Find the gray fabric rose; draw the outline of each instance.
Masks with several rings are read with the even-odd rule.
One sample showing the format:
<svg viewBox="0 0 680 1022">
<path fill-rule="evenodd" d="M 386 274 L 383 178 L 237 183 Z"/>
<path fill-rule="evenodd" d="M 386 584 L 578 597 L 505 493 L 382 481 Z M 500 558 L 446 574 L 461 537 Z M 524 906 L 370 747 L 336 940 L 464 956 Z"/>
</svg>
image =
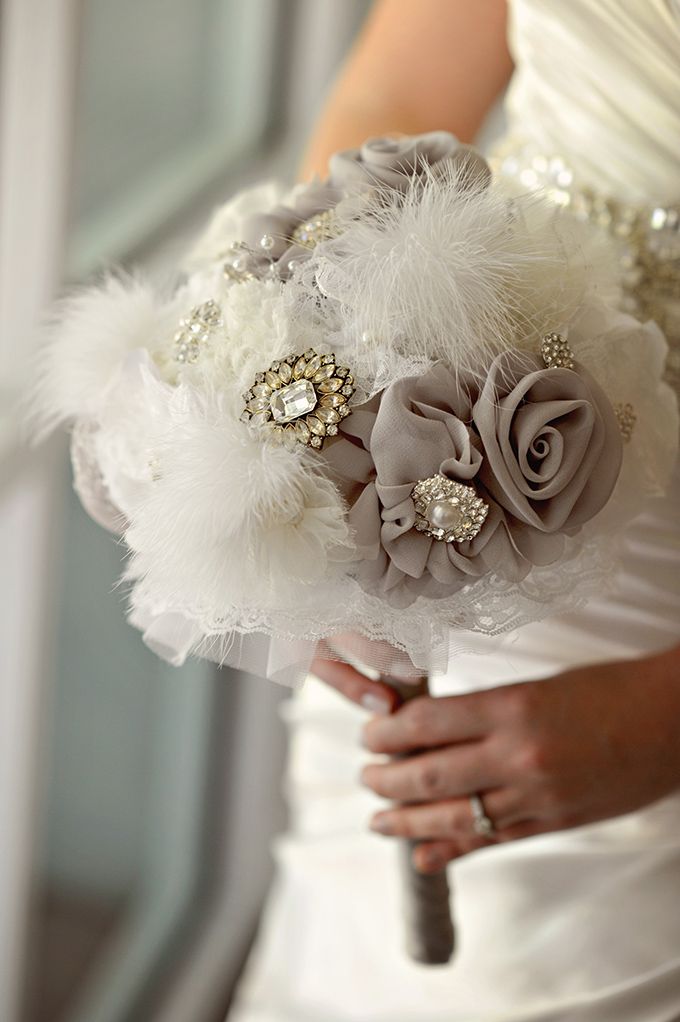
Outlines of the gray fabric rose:
<svg viewBox="0 0 680 1022">
<path fill-rule="evenodd" d="M 254 215 L 247 219 L 242 230 L 242 241 L 251 249 L 244 266 L 259 275 L 274 260 L 279 273 L 283 280 L 289 276 L 290 262 L 308 259 L 312 249 L 295 243 L 291 239 L 295 229 L 318 214 L 335 206 L 342 196 L 340 190 L 329 183 L 316 180 L 298 189 L 291 206 L 278 205 L 266 213 Z M 265 236 L 271 237 L 271 248 L 264 249 L 260 243 Z"/>
<path fill-rule="evenodd" d="M 441 363 L 423 376 L 400 379 L 363 408 L 356 409 L 342 425 L 340 437 L 327 447 L 327 462 L 350 507 L 349 519 L 361 557 L 359 578 L 368 588 L 385 596 L 394 606 L 408 606 L 420 595 L 436 598 L 448 596 L 483 574 L 495 569 L 511 580 L 521 580 L 531 567 L 514 546 L 502 510 L 484 491 L 479 494 L 491 507 L 481 532 L 471 540 L 454 544 L 441 542 L 415 530 L 415 507 L 410 493 L 417 481 L 440 473 L 456 481 L 474 486 L 483 461 L 479 439 L 468 426 L 476 392 L 473 380 L 457 378 Z"/>
<path fill-rule="evenodd" d="M 242 240 L 247 247 L 235 253 L 239 270 L 261 276 L 273 262 L 282 281 L 289 278 L 291 265 L 308 259 L 314 249 L 291 241 L 295 229 L 317 215 L 331 209 L 359 184 L 383 185 L 398 190 L 406 188 L 414 175 L 418 176 L 426 166 L 442 170 L 446 167 L 459 169 L 463 183 L 485 188 L 490 179 L 490 169 L 482 156 L 447 132 L 433 132 L 428 134 L 396 140 L 384 138 L 368 140 L 361 148 L 334 154 L 329 163 L 330 177 L 323 181 L 318 179 L 297 188 L 291 205 L 278 205 L 267 212 L 249 217 L 242 228 Z M 270 239 L 268 248 L 261 245 L 264 237 Z"/>
<path fill-rule="evenodd" d="M 562 368 L 545 369 L 539 357 L 514 351 L 501 354 L 494 361 L 471 414 L 486 455 L 479 476 L 488 492 L 508 514 L 514 543 L 534 563 L 550 563 L 561 555 L 564 534 L 572 534 L 601 510 L 610 497 L 622 464 L 622 443 L 615 414 L 604 392 L 581 365 L 576 371 Z"/>
<path fill-rule="evenodd" d="M 490 170 L 484 158 L 474 149 L 461 143 L 450 132 L 436 131 L 417 136 L 409 136 L 401 139 L 385 138 L 375 138 L 367 140 L 360 148 L 346 150 L 332 155 L 329 165 L 331 184 L 342 189 L 368 185 L 386 186 L 398 190 L 404 190 L 414 175 L 421 173 L 426 166 L 434 169 L 435 173 L 445 167 L 459 169 L 464 174 L 467 181 L 484 188 L 490 180 Z"/>
</svg>

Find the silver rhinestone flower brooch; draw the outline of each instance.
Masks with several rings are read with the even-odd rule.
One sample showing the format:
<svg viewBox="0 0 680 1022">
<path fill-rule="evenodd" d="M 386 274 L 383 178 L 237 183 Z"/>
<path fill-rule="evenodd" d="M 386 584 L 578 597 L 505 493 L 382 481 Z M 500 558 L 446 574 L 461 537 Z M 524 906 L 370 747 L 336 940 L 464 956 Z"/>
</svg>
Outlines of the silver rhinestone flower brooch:
<svg viewBox="0 0 680 1022">
<path fill-rule="evenodd" d="M 210 299 L 191 310 L 189 314 L 180 321 L 179 328 L 174 337 L 175 361 L 181 364 L 193 364 L 197 362 L 203 347 L 209 342 L 211 334 L 222 324 L 222 314 L 219 306 L 214 300 Z"/>
<path fill-rule="evenodd" d="M 489 507 L 477 494 L 473 487 L 457 483 L 440 474 L 419 481 L 414 487 L 411 494 L 416 510 L 415 529 L 435 539 L 447 542 L 461 542 L 472 539 L 480 532 L 488 513 Z"/>
<path fill-rule="evenodd" d="M 334 353 L 321 354 L 309 348 L 303 355 L 291 354 L 281 361 L 274 361 L 267 371 L 257 374 L 251 389 L 243 396 L 246 404 L 240 419 L 252 425 L 268 426 L 274 434 L 288 443 L 298 443 L 320 450 L 326 438 L 337 434 L 339 421 L 350 414 L 349 400 L 355 391 L 353 378 L 348 367 L 338 365 Z"/>
<path fill-rule="evenodd" d="M 541 355 L 547 368 L 562 368 L 573 369 L 575 365 L 573 352 L 567 340 L 559 333 L 552 332 L 543 336 L 541 348 Z"/>
</svg>

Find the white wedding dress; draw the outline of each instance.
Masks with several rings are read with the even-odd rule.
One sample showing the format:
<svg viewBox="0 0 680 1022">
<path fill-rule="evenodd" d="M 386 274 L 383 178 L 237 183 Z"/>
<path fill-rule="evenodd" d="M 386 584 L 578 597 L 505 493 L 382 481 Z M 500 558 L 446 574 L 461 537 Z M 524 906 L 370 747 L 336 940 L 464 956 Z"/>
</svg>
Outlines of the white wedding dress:
<svg viewBox="0 0 680 1022">
<path fill-rule="evenodd" d="M 365 714 L 313 679 L 288 705 L 291 745 L 288 785 L 292 829 L 275 844 L 278 871 L 255 948 L 228 1022 L 563 1022 L 669 1022 L 680 1019 L 680 793 L 638 812 L 609 822 L 487 849 L 461 860 L 450 868 L 459 941 L 458 955 L 450 966 L 429 969 L 409 962 L 402 948 L 398 869 L 393 842 L 367 832 L 366 821 L 380 802 L 356 782 L 363 758 L 357 739 Z M 511 42 L 517 68 L 506 102 L 509 130 L 500 148 L 502 168 L 528 187 L 549 183 L 557 200 L 595 219 L 621 249 L 623 268 L 631 270 L 627 235 L 616 223 L 647 216 L 660 239 L 677 245 L 672 206 L 680 203 L 680 6 L 672 0 L 516 0 L 511 5 Z M 596 601 L 583 610 L 500 637 L 475 640 L 475 651 L 458 658 L 455 673 L 435 680 L 434 692 L 443 694 L 548 676 L 575 664 L 636 657 L 680 642 L 680 474 L 676 471 L 672 491 L 629 529 L 624 571 L 616 594 Z M 675 300 L 653 297 L 652 311 L 665 317 L 676 359 L 680 342 L 678 277 Z"/>
</svg>

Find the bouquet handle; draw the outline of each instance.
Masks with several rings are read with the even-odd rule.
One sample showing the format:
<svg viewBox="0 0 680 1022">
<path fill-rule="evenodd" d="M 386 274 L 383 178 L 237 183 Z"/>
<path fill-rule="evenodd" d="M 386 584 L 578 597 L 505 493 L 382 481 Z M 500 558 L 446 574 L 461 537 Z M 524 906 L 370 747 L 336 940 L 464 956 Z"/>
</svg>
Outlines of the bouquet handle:
<svg viewBox="0 0 680 1022">
<path fill-rule="evenodd" d="M 445 964 L 449 962 L 455 950 L 455 933 L 451 912 L 450 889 L 446 871 L 429 875 L 418 872 L 412 863 L 412 852 L 419 842 L 411 839 L 399 839 L 407 951 L 414 961 L 429 965 Z M 428 679 L 424 678 L 417 682 L 403 682 L 391 676 L 382 676 L 382 680 L 397 690 L 404 701 L 423 695 L 428 693 Z"/>
</svg>

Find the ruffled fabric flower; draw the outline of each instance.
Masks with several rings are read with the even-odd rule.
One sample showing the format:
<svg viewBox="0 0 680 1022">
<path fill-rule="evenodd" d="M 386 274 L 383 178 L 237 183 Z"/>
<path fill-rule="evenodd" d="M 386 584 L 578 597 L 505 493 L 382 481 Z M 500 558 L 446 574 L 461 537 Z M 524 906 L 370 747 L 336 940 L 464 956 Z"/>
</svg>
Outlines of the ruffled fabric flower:
<svg viewBox="0 0 680 1022">
<path fill-rule="evenodd" d="M 327 181 L 314 180 L 293 190 L 287 202 L 277 205 L 267 212 L 255 214 L 244 221 L 242 228 L 242 240 L 247 248 L 241 254 L 243 268 L 259 276 L 271 266 L 275 266 L 278 276 L 284 280 L 289 277 L 292 264 L 301 262 L 309 258 L 312 248 L 296 242 L 294 237 L 296 229 L 316 216 L 333 208 L 342 199 L 342 192 Z"/>
<path fill-rule="evenodd" d="M 341 427 L 341 438 L 329 445 L 326 457 L 332 474 L 350 506 L 349 521 L 361 559 L 357 567 L 357 578 L 370 590 L 384 595 L 393 606 L 407 606 L 419 596 L 438 598 L 448 596 L 483 574 L 493 570 L 514 581 L 526 576 L 531 565 L 514 546 L 502 509 L 477 485 L 483 458 L 480 442 L 469 424 L 476 393 L 474 379 L 454 376 L 443 364 L 437 364 L 428 373 L 396 382 L 362 408 L 355 409 Z M 474 488 L 490 507 L 484 526 L 475 538 L 457 543 L 440 542 L 415 530 L 416 512 L 411 492 L 418 481 L 438 474 Z"/>
<path fill-rule="evenodd" d="M 360 147 L 335 153 L 329 160 L 330 183 L 337 188 L 349 190 L 359 187 L 386 187 L 403 192 L 414 178 L 422 174 L 427 167 L 441 171 L 445 165 L 448 172 L 455 168 L 463 179 L 479 188 L 489 183 L 491 174 L 487 162 L 476 150 L 459 142 L 453 135 L 442 130 L 419 135 L 397 138 L 382 137 L 369 139 Z"/>
<path fill-rule="evenodd" d="M 538 356 L 511 350 L 495 358 L 471 414 L 485 453 L 479 477 L 487 491 L 508 514 L 514 543 L 532 563 L 547 564 L 558 558 L 562 552 L 565 534 L 572 534 L 604 508 L 616 484 L 622 462 L 622 442 L 613 406 L 592 376 L 585 369 L 545 368 Z"/>
<path fill-rule="evenodd" d="M 620 417 L 625 436 L 622 471 L 616 491 L 626 490 L 616 499 L 630 516 L 633 507 L 648 497 L 661 496 L 666 492 L 677 456 L 679 423 L 678 402 L 675 393 L 664 379 L 668 345 L 661 331 L 652 320 L 642 323 L 625 313 L 608 307 L 600 301 L 589 301 L 569 327 L 569 343 L 577 359 L 584 364 L 600 384 Z"/>
</svg>

